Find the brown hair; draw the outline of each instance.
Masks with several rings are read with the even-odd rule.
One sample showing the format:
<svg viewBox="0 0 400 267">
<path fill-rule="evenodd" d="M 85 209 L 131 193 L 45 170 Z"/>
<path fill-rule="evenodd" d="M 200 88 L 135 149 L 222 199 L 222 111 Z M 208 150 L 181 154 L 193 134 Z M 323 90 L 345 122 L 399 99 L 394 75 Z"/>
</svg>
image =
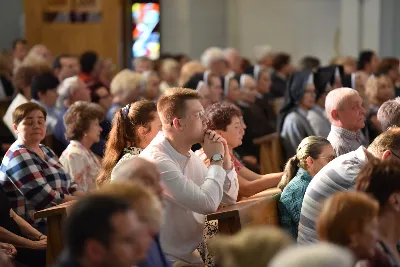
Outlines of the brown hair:
<svg viewBox="0 0 400 267">
<path fill-rule="evenodd" d="M 174 118 L 184 116 L 186 108 L 185 101 L 194 99 L 198 100 L 202 97 L 195 91 L 191 89 L 183 88 L 170 88 L 162 95 L 158 101 L 157 106 L 157 111 L 158 111 L 163 124 L 167 124 L 172 122 Z"/>
<path fill-rule="evenodd" d="M 151 228 L 153 232 L 158 233 L 160 228 L 162 217 L 162 206 L 159 200 L 151 190 L 140 182 L 118 182 L 116 183 L 108 184 L 93 193 L 97 195 L 105 195 L 116 196 L 128 202 L 135 211 L 138 216 L 139 220 Z"/>
<path fill-rule="evenodd" d="M 400 64 L 399 59 L 398 59 L 394 57 L 386 57 L 381 60 L 378 67 L 378 73 L 381 73 L 388 74 L 389 71 L 393 69 L 398 69 Z"/>
<path fill-rule="evenodd" d="M 154 119 L 154 112 L 157 112 L 156 104 L 150 101 L 142 100 L 128 105 L 124 108 L 120 109 L 114 116 L 112 126 L 106 146 L 104 156 L 102 162 L 102 169 L 96 181 L 97 185 L 99 186 L 110 181 L 112 169 L 121 157 L 123 149 L 127 147 L 129 143 L 133 146 L 137 146 L 141 140 L 137 134 L 138 127 L 143 126 L 149 131 L 151 131 L 150 124 Z M 126 109 L 127 115 L 123 115 Z"/>
<path fill-rule="evenodd" d="M 283 190 L 286 186 L 296 175 L 299 168 L 304 168 L 302 169 L 309 170 L 307 165 L 306 160 L 309 156 L 314 159 L 318 158 L 321 153 L 324 146 L 326 145 L 330 145 L 330 142 L 326 138 L 318 136 L 310 136 L 303 139 L 297 148 L 296 155 L 289 159 L 285 166 L 284 173 L 280 182 L 277 187 Z"/>
<path fill-rule="evenodd" d="M 23 90 L 28 87 L 30 87 L 31 83 L 35 77 L 45 72 L 41 70 L 41 69 L 34 66 L 22 66 L 17 69 L 17 70 L 14 76 L 13 77 L 13 82 L 14 86 L 19 93 L 23 93 Z"/>
<path fill-rule="evenodd" d="M 383 207 L 387 202 L 389 198 L 392 194 L 396 192 L 400 192 L 400 167 L 398 163 L 393 160 L 388 160 L 372 159 L 364 166 L 358 175 L 356 181 L 356 190 L 364 191 L 370 194 L 379 201 L 380 206 Z"/>
<path fill-rule="evenodd" d="M 13 70 L 13 59 L 12 54 L 7 51 L 1 51 L 0 54 L 0 75 L 2 75 L 6 77 L 7 79 L 11 79 Z"/>
<path fill-rule="evenodd" d="M 291 58 L 291 57 L 289 54 L 285 53 L 278 53 L 274 58 L 272 64 L 273 68 L 277 71 L 279 71 L 284 67 L 289 64 L 290 64 Z"/>
<path fill-rule="evenodd" d="M 368 150 L 370 152 L 376 157 L 379 157 L 384 151 L 393 149 L 396 150 L 400 150 L 400 127 L 395 127 L 389 129 L 382 133 L 374 139 L 374 141 L 369 145 Z"/>
<path fill-rule="evenodd" d="M 47 113 L 45 109 L 40 105 L 33 102 L 28 102 L 18 106 L 12 113 L 13 123 L 17 125 L 23 120 L 25 119 L 30 112 L 37 110 L 41 111 L 43 114 L 45 119 L 46 119 Z"/>
<path fill-rule="evenodd" d="M 213 130 L 219 130 L 226 131 L 228 125 L 232 123 L 232 118 L 236 116 L 236 117 L 241 118 L 242 114 L 241 110 L 234 105 L 233 104 L 223 103 L 215 103 L 206 110 L 207 126 L 208 129 Z"/>
<path fill-rule="evenodd" d="M 316 228 L 317 228 L 318 238 L 323 241 L 327 241 L 338 245 L 347 246 L 351 243 L 350 237 L 353 233 L 362 232 L 365 225 L 373 220 L 378 215 L 379 207 L 379 203 L 375 200 L 371 198 L 366 194 L 361 192 L 355 192 L 347 191 L 345 192 L 340 192 L 335 194 L 324 202 L 321 212 L 318 218 Z"/>
<path fill-rule="evenodd" d="M 90 127 L 90 122 L 97 119 L 101 122 L 104 118 L 105 114 L 103 110 L 100 105 L 83 101 L 77 101 L 69 107 L 67 111 L 64 116 L 64 122 L 66 126 L 66 130 L 65 135 L 67 140 L 81 140 L 85 133 Z"/>
</svg>

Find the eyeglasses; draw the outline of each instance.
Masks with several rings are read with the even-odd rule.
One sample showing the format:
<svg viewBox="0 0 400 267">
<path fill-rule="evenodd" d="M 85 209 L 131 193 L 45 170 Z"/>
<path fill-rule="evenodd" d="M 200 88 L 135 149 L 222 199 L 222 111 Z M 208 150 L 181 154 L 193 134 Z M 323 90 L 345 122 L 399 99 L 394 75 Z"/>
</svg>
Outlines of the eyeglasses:
<svg viewBox="0 0 400 267">
<path fill-rule="evenodd" d="M 390 150 L 390 151 L 396 158 L 400 159 L 400 156 L 395 153 L 394 152 Z"/>
<path fill-rule="evenodd" d="M 204 120 L 206 118 L 205 111 L 203 110 L 198 112 L 197 112 L 193 114 L 187 115 L 182 117 L 178 117 L 178 119 L 188 118 L 192 116 L 195 117 L 196 120 Z M 173 124 L 173 122 L 171 122 L 171 127 Z"/>
<path fill-rule="evenodd" d="M 331 156 L 323 156 L 317 157 L 323 159 L 327 159 L 328 161 L 329 162 L 335 159 L 337 157 L 333 155 Z"/>
</svg>

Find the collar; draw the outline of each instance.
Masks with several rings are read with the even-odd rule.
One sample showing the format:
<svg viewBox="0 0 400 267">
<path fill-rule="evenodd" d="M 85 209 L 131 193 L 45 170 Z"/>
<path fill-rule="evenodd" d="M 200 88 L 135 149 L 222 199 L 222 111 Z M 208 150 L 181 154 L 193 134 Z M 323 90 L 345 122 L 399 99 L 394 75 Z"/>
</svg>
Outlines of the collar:
<svg viewBox="0 0 400 267">
<path fill-rule="evenodd" d="M 308 172 L 304 169 L 300 167 L 297 172 L 296 176 L 300 177 L 300 179 L 310 182 L 312 178 Z"/>
<path fill-rule="evenodd" d="M 256 97 L 259 99 L 263 99 L 263 95 L 261 93 L 257 93 Z"/>
<path fill-rule="evenodd" d="M 297 109 L 300 114 L 301 115 L 305 117 L 307 117 L 308 111 L 303 109 L 303 108 L 298 107 L 298 109 Z"/>
<path fill-rule="evenodd" d="M 331 131 L 335 133 L 339 136 L 347 139 L 354 140 L 360 140 L 361 136 L 359 131 L 356 132 L 350 131 L 346 129 L 332 125 L 331 126 Z"/>
<path fill-rule="evenodd" d="M 160 144 L 164 146 L 165 146 L 168 151 L 168 154 L 182 166 L 184 166 L 190 158 L 191 156 L 190 151 L 188 151 L 188 155 L 185 155 L 181 154 L 175 150 L 175 149 L 170 143 L 167 138 L 166 138 L 164 133 L 160 131 L 155 138 L 155 141 Z"/>
</svg>

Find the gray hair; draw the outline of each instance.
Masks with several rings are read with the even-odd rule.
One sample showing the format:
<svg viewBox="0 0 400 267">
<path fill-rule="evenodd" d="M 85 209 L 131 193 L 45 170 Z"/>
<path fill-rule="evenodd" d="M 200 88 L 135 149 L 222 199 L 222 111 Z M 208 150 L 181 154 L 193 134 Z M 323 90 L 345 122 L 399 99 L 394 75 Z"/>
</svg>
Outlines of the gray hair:
<svg viewBox="0 0 400 267">
<path fill-rule="evenodd" d="M 324 243 L 314 244 L 305 246 L 291 247 L 280 252 L 271 262 L 268 266 L 271 267 L 321 267 L 319 266 L 328 267 L 334 267 L 338 266 L 345 267 L 351 267 L 355 265 L 355 260 L 353 256 L 349 250 L 332 244 Z"/>
<path fill-rule="evenodd" d="M 359 93 L 355 90 L 351 88 L 340 88 L 333 90 L 328 93 L 328 94 L 325 101 L 325 106 L 326 114 L 329 120 L 332 122 L 331 112 L 334 110 L 341 110 L 348 99 L 350 97 L 355 95 L 359 96 Z"/>
<path fill-rule="evenodd" d="M 60 109 L 64 107 L 65 100 L 67 100 L 71 97 L 75 90 L 79 89 L 79 78 L 78 76 L 74 76 L 65 79 L 62 81 L 57 90 L 58 96 L 59 96 L 57 100 L 57 105 Z"/>
<path fill-rule="evenodd" d="M 383 103 L 380 107 L 377 114 L 377 118 L 380 124 L 383 131 L 386 131 L 388 128 L 393 127 L 400 127 L 400 97 L 397 97 L 397 98 L 393 100 L 389 100 Z"/>
<path fill-rule="evenodd" d="M 209 68 L 212 63 L 219 60 L 223 60 L 224 58 L 224 54 L 222 50 L 220 48 L 216 47 L 211 47 L 207 49 L 206 49 L 201 56 L 201 63 L 204 67 Z"/>
</svg>

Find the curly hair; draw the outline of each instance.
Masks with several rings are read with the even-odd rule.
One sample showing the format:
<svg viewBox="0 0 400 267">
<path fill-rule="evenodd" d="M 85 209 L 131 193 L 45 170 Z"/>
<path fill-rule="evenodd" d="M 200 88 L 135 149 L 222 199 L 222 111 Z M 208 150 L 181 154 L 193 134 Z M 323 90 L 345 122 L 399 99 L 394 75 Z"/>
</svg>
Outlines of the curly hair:
<svg viewBox="0 0 400 267">
<path fill-rule="evenodd" d="M 69 107 L 67 111 L 64 116 L 64 122 L 66 126 L 66 130 L 65 135 L 67 140 L 81 140 L 85 133 L 90 127 L 90 122 L 96 119 L 101 121 L 105 118 L 105 113 L 103 109 L 100 105 L 83 101 L 77 101 Z"/>
<path fill-rule="evenodd" d="M 226 131 L 228 125 L 232 122 L 232 118 L 236 116 L 240 118 L 242 115 L 241 110 L 234 105 L 233 104 L 225 103 L 216 103 L 209 107 L 206 111 L 207 124 L 207 128 L 211 130 L 219 130 Z"/>
</svg>

